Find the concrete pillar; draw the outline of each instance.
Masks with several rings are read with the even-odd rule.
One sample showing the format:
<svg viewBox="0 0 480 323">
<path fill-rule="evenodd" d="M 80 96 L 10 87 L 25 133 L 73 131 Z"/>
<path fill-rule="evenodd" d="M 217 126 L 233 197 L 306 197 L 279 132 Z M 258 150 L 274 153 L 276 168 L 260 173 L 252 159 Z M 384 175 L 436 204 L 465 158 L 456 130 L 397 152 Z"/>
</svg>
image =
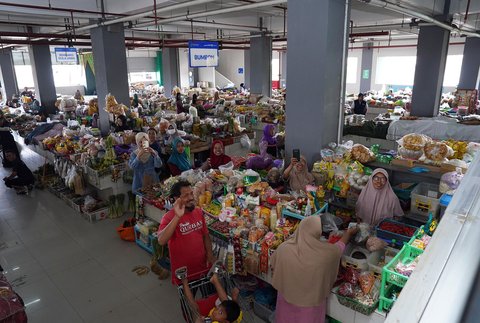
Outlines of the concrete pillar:
<svg viewBox="0 0 480 323">
<path fill-rule="evenodd" d="M 9 47 L 8 49 L 0 49 L 0 71 L 2 91 L 2 97 L 4 101 L 11 99 L 13 95 L 19 93 L 14 66 L 12 51 Z"/>
<path fill-rule="evenodd" d="M 106 103 L 105 98 L 107 94 L 111 94 L 116 97 L 117 102 L 129 106 L 130 103 L 127 64 L 124 32 L 123 23 L 119 23 L 113 25 L 94 28 L 91 31 L 91 38 L 95 72 L 96 88 L 98 97 L 100 129 L 103 134 L 107 134 L 110 129 L 109 114 L 104 110 Z"/>
<path fill-rule="evenodd" d="M 287 76 L 288 90 L 286 116 L 286 149 L 287 161 L 291 154 L 293 149 L 299 149 L 302 155 L 306 157 L 308 164 L 320 158 L 320 150 L 325 147 L 331 142 L 337 142 L 341 113 L 341 98 L 344 94 L 343 63 L 345 59 L 348 32 L 345 21 L 349 21 L 349 11 L 344 1 L 332 0 L 289 0 L 288 24 L 289 28 L 287 56 L 288 54 Z M 314 99 L 307 94 L 314 93 Z M 322 32 L 305 32 L 307 31 L 324 31 Z"/>
<path fill-rule="evenodd" d="M 54 113 L 55 103 L 57 98 L 56 93 L 54 80 L 52 66 L 50 49 L 49 45 L 33 45 L 29 47 L 29 52 L 35 88 L 35 98 L 39 100 L 41 105 L 47 108 L 48 112 Z"/>
<path fill-rule="evenodd" d="M 179 69 L 178 50 L 175 48 L 162 48 L 162 63 L 163 81 L 163 85 L 165 89 L 165 93 L 168 97 L 171 93 L 174 87 L 180 85 Z"/>
<path fill-rule="evenodd" d="M 412 97 L 412 102 L 411 115 L 421 117 L 432 117 L 437 115 L 439 110 L 447 56 L 450 32 L 442 28 L 435 26 L 421 26 L 418 39 L 416 65 Z"/>
<path fill-rule="evenodd" d="M 287 69 L 287 53 L 286 51 L 282 51 L 281 53 L 280 51 L 280 68 L 281 66 L 280 73 L 280 86 L 281 88 L 285 88 L 286 87 Z"/>
<path fill-rule="evenodd" d="M 250 80 L 250 68 L 251 70 L 250 63 L 250 50 L 244 50 L 244 83 L 246 88 L 249 89 L 251 85 Z"/>
<path fill-rule="evenodd" d="M 367 47 L 362 50 L 361 73 L 360 84 L 360 92 L 364 93 L 371 90 L 371 77 L 373 61 L 373 48 L 372 50 L 373 43 L 365 43 L 363 47 Z"/>
<path fill-rule="evenodd" d="M 272 37 L 262 36 L 260 37 L 254 37 L 250 39 L 250 85 L 249 85 L 251 93 L 256 94 L 262 94 L 265 96 L 270 96 L 272 87 L 271 63 L 272 61 Z"/>
<path fill-rule="evenodd" d="M 216 84 L 215 79 L 215 67 L 200 67 L 202 68 L 198 68 L 198 71 L 199 81 L 204 81 L 209 83 L 209 87 L 210 87 L 214 88 Z"/>
<path fill-rule="evenodd" d="M 479 89 L 480 87 L 479 81 L 480 59 L 480 38 L 468 37 L 466 40 L 464 49 L 462 65 L 461 69 L 460 80 L 458 86 L 459 89 Z"/>
</svg>

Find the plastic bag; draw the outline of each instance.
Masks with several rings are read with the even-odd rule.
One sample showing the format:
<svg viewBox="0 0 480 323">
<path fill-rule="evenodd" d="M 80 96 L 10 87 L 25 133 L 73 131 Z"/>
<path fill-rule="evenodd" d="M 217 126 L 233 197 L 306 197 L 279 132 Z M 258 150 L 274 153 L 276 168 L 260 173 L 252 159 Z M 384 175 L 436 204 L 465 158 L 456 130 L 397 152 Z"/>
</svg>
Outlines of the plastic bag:
<svg viewBox="0 0 480 323">
<path fill-rule="evenodd" d="M 360 244 L 361 244 L 367 241 L 367 239 L 371 236 L 371 232 L 370 227 L 368 224 L 364 223 L 361 223 L 357 225 L 357 226 L 359 230 L 354 239 L 355 243 Z"/>
<path fill-rule="evenodd" d="M 432 139 L 427 136 L 413 133 L 412 134 L 408 134 L 404 136 L 399 140 L 397 142 L 398 144 L 408 150 L 421 151 L 427 143 L 431 141 L 431 140 Z"/>
<path fill-rule="evenodd" d="M 369 237 L 366 242 L 366 247 L 368 251 L 373 252 L 381 250 L 385 248 L 388 244 L 383 240 L 379 238 L 375 237 Z"/>
<path fill-rule="evenodd" d="M 346 269 L 344 277 L 344 280 L 348 283 L 352 284 L 354 286 L 358 284 L 359 280 L 359 274 L 357 270 L 353 268 L 350 267 Z"/>
<path fill-rule="evenodd" d="M 458 187 L 464 175 L 463 174 L 461 168 L 457 168 L 455 172 L 451 172 L 443 174 L 440 181 L 439 190 L 442 193 L 446 193 L 452 195 L 453 195 L 455 191 Z"/>
<path fill-rule="evenodd" d="M 444 143 L 438 142 L 430 142 L 425 145 L 424 150 L 425 155 L 427 159 L 435 162 L 439 162 L 446 161 L 448 156 L 452 156 L 454 152 L 453 149 Z"/>
<path fill-rule="evenodd" d="M 247 134 L 243 134 L 245 135 L 242 135 L 240 141 L 242 148 L 244 148 L 250 150 L 251 148 L 251 141 Z"/>
<path fill-rule="evenodd" d="M 333 232 L 338 231 L 338 226 L 342 224 L 343 220 L 329 213 L 324 213 L 320 215 L 320 216 L 322 224 L 322 228 L 323 232 Z"/>
<path fill-rule="evenodd" d="M 362 290 L 365 295 L 369 294 L 373 287 L 375 282 L 375 277 L 369 272 L 362 272 L 359 276 L 359 284 Z"/>
<path fill-rule="evenodd" d="M 354 286 L 350 283 L 346 282 L 339 286 L 338 293 L 342 296 L 352 298 L 355 296 Z"/>
<path fill-rule="evenodd" d="M 354 160 L 358 161 L 363 164 L 374 161 L 375 159 L 375 155 L 366 147 L 360 144 L 354 144 L 351 150 L 351 155 Z"/>
<path fill-rule="evenodd" d="M 224 175 L 228 177 L 232 176 L 233 174 L 234 165 L 232 161 L 230 161 L 230 162 L 224 165 L 219 166 L 218 168 L 220 172 Z"/>
<path fill-rule="evenodd" d="M 89 195 L 85 198 L 84 205 L 85 210 L 90 211 L 94 210 L 96 206 L 97 202 L 95 198 L 94 198 Z"/>
</svg>

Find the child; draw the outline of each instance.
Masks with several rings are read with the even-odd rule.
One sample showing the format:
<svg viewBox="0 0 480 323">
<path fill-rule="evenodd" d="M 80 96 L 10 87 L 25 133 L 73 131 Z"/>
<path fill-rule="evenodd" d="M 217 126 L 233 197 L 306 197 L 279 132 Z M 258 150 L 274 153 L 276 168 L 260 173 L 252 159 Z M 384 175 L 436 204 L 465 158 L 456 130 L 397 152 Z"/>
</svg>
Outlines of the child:
<svg viewBox="0 0 480 323">
<path fill-rule="evenodd" d="M 5 185 L 10 188 L 14 188 L 18 194 L 27 194 L 29 190 L 33 189 L 34 180 L 34 176 L 30 170 L 23 161 L 18 158 L 16 152 L 12 150 L 9 150 L 4 153 L 7 161 L 11 163 L 13 169 L 11 175 L 2 179 L 5 181 Z"/>
<path fill-rule="evenodd" d="M 212 323 L 216 322 L 221 323 L 235 323 L 240 316 L 241 310 L 237 302 L 239 291 L 236 287 L 232 292 L 232 300 L 230 300 L 223 287 L 217 274 L 213 273 L 210 282 L 214 285 L 219 299 L 221 303 L 210 310 L 207 317 L 211 319 Z M 186 297 L 190 305 L 198 315 L 195 323 L 205 322 L 205 318 L 200 316 L 200 307 L 195 298 L 189 286 L 186 272 L 181 278 L 185 294 Z"/>
</svg>

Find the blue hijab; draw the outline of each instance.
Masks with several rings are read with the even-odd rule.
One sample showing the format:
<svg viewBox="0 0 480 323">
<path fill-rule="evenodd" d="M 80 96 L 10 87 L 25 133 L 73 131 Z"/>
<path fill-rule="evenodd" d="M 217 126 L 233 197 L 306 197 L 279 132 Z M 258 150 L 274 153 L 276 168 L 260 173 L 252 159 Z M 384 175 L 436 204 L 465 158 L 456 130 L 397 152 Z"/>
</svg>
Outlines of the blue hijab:
<svg viewBox="0 0 480 323">
<path fill-rule="evenodd" d="M 184 141 L 180 138 L 178 137 L 176 138 L 175 138 L 172 144 L 172 151 L 171 155 L 168 160 L 168 163 L 170 163 L 178 167 L 178 169 L 182 172 L 188 170 L 192 168 L 190 162 L 189 157 L 188 157 L 186 152 L 184 151 L 181 155 L 177 150 L 177 144 Z"/>
</svg>

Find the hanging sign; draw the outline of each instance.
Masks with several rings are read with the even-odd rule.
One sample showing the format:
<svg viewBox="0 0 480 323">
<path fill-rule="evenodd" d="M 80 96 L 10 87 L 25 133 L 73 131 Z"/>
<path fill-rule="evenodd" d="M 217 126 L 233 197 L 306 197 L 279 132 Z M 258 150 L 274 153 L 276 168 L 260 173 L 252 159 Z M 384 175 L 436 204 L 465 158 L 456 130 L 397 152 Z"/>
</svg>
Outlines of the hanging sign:
<svg viewBox="0 0 480 323">
<path fill-rule="evenodd" d="M 62 64 L 77 64 L 77 49 L 75 48 L 55 48 L 55 55 L 57 63 Z"/>
<path fill-rule="evenodd" d="M 191 68 L 200 67 L 214 67 L 218 66 L 218 49 L 219 47 L 218 42 L 202 41 L 189 41 L 189 64 Z"/>
</svg>

